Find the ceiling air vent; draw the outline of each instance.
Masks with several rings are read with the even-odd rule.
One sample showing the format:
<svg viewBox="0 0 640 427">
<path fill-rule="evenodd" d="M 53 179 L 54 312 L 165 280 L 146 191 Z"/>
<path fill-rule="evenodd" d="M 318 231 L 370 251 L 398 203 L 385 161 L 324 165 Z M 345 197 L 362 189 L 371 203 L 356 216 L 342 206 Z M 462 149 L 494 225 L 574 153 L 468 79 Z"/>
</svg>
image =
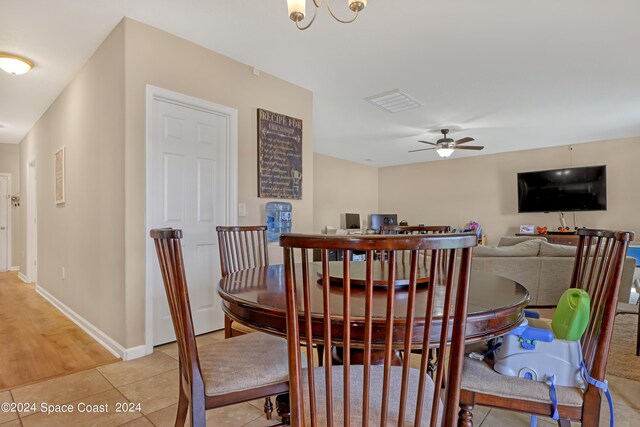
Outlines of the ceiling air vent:
<svg viewBox="0 0 640 427">
<path fill-rule="evenodd" d="M 383 93 L 365 98 L 366 101 L 390 113 L 395 113 L 420 107 L 421 105 L 419 102 L 399 90 L 393 90 L 388 92 Z"/>
</svg>

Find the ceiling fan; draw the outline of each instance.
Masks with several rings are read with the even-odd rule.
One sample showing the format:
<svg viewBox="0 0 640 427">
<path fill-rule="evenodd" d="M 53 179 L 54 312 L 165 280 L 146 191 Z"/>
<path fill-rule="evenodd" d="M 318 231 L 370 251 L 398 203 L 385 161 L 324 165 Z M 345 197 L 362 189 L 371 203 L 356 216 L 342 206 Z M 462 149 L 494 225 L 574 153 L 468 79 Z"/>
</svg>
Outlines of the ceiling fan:
<svg viewBox="0 0 640 427">
<path fill-rule="evenodd" d="M 441 129 L 444 138 L 438 139 L 436 143 L 425 141 L 417 141 L 419 142 L 431 145 L 434 147 L 412 150 L 408 152 L 415 152 L 435 149 L 439 156 L 445 158 L 450 156 L 455 149 L 476 150 L 482 150 L 485 146 L 463 146 L 461 145 L 475 140 L 472 137 L 466 137 L 455 141 L 451 138 L 448 138 L 449 129 Z"/>
</svg>

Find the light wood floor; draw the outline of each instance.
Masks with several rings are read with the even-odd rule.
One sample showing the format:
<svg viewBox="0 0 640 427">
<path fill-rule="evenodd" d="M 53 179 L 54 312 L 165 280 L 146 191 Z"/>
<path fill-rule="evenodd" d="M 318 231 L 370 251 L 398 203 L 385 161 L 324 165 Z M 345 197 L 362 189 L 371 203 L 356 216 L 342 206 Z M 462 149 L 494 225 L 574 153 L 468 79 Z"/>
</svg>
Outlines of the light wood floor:
<svg viewBox="0 0 640 427">
<path fill-rule="evenodd" d="M 15 272 L 0 273 L 0 390 L 6 389 L 84 370 L 94 367 L 114 362 L 119 360 L 105 349 L 37 293 L 33 284 L 25 284 L 19 280 Z"/>
</svg>

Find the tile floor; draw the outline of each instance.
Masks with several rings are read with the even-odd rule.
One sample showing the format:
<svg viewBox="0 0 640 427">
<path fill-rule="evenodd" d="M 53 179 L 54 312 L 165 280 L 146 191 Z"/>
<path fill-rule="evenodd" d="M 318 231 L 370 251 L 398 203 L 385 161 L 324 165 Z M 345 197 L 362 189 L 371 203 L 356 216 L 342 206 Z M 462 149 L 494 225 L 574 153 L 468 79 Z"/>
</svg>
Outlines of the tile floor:
<svg viewBox="0 0 640 427">
<path fill-rule="evenodd" d="M 177 350 L 174 343 L 157 348 L 153 355 L 128 362 L 120 362 L 41 382 L 0 392 L 0 402 L 35 403 L 35 411 L 14 413 L 0 411 L 0 426 L 121 426 L 173 426 L 177 404 L 178 376 Z M 265 419 L 262 409 L 263 400 L 249 402 L 208 411 L 207 416 L 208 425 L 238 427 L 264 427 L 277 424 L 276 420 L 270 422 Z M 640 383 L 623 378 L 610 376 L 609 382 L 615 401 L 617 426 L 636 426 L 640 417 Z M 506 411 L 477 407 L 474 411 L 475 425 L 487 427 L 514 426 L 529 426 L 529 416 Z M 71 405 L 75 410 L 71 413 L 46 413 L 41 406 L 42 402 L 48 405 Z M 223 332 L 217 332 L 197 338 L 200 344 L 213 340 L 223 340 Z M 116 405 L 133 403 L 131 412 L 116 412 Z M 608 408 L 603 406 L 602 425 L 608 425 Z M 556 425 L 551 419 L 540 419 L 539 426 Z M 81 407 L 97 410 L 97 412 L 78 412 Z"/>
</svg>

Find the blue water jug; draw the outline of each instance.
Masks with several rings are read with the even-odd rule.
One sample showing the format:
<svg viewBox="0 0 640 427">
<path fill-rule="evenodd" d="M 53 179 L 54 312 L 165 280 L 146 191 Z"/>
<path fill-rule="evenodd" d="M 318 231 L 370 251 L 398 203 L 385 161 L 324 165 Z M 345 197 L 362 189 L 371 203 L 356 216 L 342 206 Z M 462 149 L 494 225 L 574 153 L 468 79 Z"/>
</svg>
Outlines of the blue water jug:
<svg viewBox="0 0 640 427">
<path fill-rule="evenodd" d="M 267 240 L 271 242 L 278 241 L 280 234 L 291 232 L 292 215 L 291 217 L 292 207 L 291 203 L 285 202 L 268 202 L 266 205 Z"/>
</svg>

